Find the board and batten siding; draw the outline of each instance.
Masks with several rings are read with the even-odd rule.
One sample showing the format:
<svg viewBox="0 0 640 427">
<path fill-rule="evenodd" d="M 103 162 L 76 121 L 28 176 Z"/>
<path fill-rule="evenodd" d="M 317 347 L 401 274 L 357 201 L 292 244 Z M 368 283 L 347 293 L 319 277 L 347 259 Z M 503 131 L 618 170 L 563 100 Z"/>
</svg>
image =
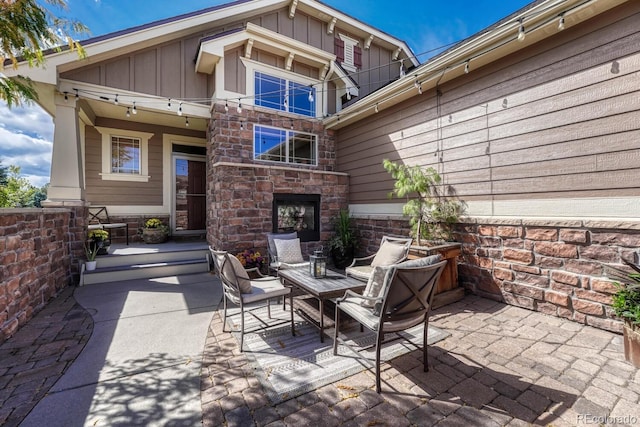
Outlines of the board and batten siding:
<svg viewBox="0 0 640 427">
<path fill-rule="evenodd" d="M 244 26 L 249 22 L 334 54 L 334 39 L 340 33 L 359 40 L 361 48 L 365 41 L 342 29 L 339 22 L 331 35 L 327 32 L 328 24 L 298 11 L 293 19 L 289 18 L 289 6 L 247 20 L 234 22 L 221 26 L 213 24 L 210 29 L 170 42 L 128 53 L 118 57 L 62 73 L 61 78 L 158 96 L 180 99 L 208 98 L 215 93 L 214 76 L 193 72 L 201 38 Z M 361 98 L 386 84 L 398 73 L 398 63 L 392 60 L 393 51 L 381 46 L 374 40 L 369 49 L 362 49 L 363 72 L 353 74 L 353 79 L 358 83 Z M 246 94 L 246 84 L 243 64 L 244 46 L 225 51 L 225 90 Z M 283 69 L 285 68 L 285 58 L 275 58 L 270 54 L 253 49 L 251 59 Z M 320 71 L 294 60 L 293 72 L 318 79 Z"/>
<path fill-rule="evenodd" d="M 470 215 L 559 216 L 594 216 L 637 217 L 640 176 L 640 23 L 640 2 L 628 2 L 603 15 L 558 33 L 548 40 L 536 44 L 481 69 L 474 69 L 468 74 L 439 86 L 439 97 L 433 89 L 389 110 L 380 109 L 379 113 L 338 131 L 338 170 L 350 174 L 350 204 L 355 212 L 378 206 L 381 213 L 402 201 L 389 199 L 387 195 L 393 188 L 393 180 L 381 165 L 384 158 L 408 164 L 434 167 L 468 204 Z M 596 202 L 603 198 L 613 201 L 609 206 Z"/>
</svg>

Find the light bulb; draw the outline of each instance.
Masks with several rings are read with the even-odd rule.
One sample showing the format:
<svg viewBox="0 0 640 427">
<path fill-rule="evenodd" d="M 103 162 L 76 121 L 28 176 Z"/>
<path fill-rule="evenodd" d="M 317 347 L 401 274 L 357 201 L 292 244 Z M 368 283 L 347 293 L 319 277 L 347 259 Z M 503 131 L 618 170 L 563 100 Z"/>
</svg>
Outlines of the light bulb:
<svg viewBox="0 0 640 427">
<path fill-rule="evenodd" d="M 228 105 L 228 101 L 225 101 L 225 112 L 228 113 L 229 109 Z"/>
<path fill-rule="evenodd" d="M 378 104 L 375 104 L 374 109 L 375 113 L 378 113 L 379 111 Z"/>
<path fill-rule="evenodd" d="M 126 112 L 126 117 L 129 118 L 131 114 L 130 112 L 130 108 L 128 106 Z"/>
<path fill-rule="evenodd" d="M 188 127 L 189 127 L 189 124 L 190 126 L 189 120 L 187 116 L 185 119 L 185 126 Z"/>
<path fill-rule="evenodd" d="M 137 114 L 136 102 L 134 101 L 133 103 L 132 112 L 134 115 Z"/>
<path fill-rule="evenodd" d="M 118 96 L 116 93 L 114 100 L 114 104 L 117 105 L 119 104 L 118 97 Z"/>
<path fill-rule="evenodd" d="M 178 116 L 182 116 L 183 113 L 182 108 L 182 102 L 180 102 L 178 112 L 177 111 Z"/>
<path fill-rule="evenodd" d="M 558 26 L 558 30 L 561 31 L 565 29 L 565 22 L 564 15 L 560 15 L 559 20 Z"/>
<path fill-rule="evenodd" d="M 314 89 L 310 88 L 308 98 L 309 102 L 312 103 L 314 102 L 313 90 Z"/>
<path fill-rule="evenodd" d="M 521 19 L 517 39 L 522 42 L 525 38 L 526 35 L 525 32 L 524 26 L 522 21 Z"/>
<path fill-rule="evenodd" d="M 171 98 L 168 99 L 167 109 L 170 110 L 171 110 Z"/>
<path fill-rule="evenodd" d="M 464 72 L 467 74 L 469 73 L 469 62 L 468 60 L 465 64 Z"/>
<path fill-rule="evenodd" d="M 237 109 L 237 113 L 240 113 L 238 114 L 242 113 L 242 110 L 241 101 L 240 98 L 238 104 Z"/>
</svg>

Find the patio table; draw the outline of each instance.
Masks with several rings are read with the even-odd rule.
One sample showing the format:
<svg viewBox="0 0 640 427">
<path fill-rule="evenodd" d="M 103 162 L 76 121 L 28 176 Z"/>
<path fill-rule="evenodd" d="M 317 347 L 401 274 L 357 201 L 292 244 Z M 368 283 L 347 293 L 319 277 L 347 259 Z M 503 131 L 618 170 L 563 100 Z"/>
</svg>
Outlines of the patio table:
<svg viewBox="0 0 640 427">
<path fill-rule="evenodd" d="M 357 292 L 361 292 L 367 286 L 362 281 L 333 272 L 327 274 L 326 278 L 316 278 L 311 276 L 307 269 L 304 268 L 280 269 L 278 275 L 285 286 L 291 286 L 313 297 L 319 301 L 319 318 L 317 321 L 311 316 L 303 310 L 299 310 L 299 314 L 313 325 L 319 328 L 320 332 L 320 341 L 324 343 L 324 303 L 326 300 L 343 296 L 346 290 L 351 290 Z"/>
</svg>

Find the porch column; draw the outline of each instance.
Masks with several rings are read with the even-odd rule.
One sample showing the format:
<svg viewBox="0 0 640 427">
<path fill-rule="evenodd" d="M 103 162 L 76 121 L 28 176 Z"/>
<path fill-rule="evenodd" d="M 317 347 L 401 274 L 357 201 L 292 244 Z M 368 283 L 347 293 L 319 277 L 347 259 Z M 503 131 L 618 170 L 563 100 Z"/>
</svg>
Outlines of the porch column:
<svg viewBox="0 0 640 427">
<path fill-rule="evenodd" d="M 55 101 L 54 134 L 50 181 L 48 192 L 48 197 L 44 205 L 49 206 L 72 205 L 82 205 L 85 197 L 82 154 L 78 115 L 78 106 L 75 97 L 69 97 L 66 101 L 63 95 L 57 94 Z"/>
</svg>

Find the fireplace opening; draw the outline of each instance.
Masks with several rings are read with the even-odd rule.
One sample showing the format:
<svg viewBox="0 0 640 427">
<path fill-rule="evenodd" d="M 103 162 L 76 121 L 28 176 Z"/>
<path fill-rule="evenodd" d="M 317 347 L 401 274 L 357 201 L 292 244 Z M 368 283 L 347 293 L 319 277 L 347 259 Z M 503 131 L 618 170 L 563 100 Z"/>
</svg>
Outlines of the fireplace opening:
<svg viewBox="0 0 640 427">
<path fill-rule="evenodd" d="M 320 241 L 320 195 L 312 194 L 274 194 L 273 199 L 273 210 L 272 221 L 274 233 L 283 233 L 296 231 L 301 242 L 316 241 Z"/>
</svg>

